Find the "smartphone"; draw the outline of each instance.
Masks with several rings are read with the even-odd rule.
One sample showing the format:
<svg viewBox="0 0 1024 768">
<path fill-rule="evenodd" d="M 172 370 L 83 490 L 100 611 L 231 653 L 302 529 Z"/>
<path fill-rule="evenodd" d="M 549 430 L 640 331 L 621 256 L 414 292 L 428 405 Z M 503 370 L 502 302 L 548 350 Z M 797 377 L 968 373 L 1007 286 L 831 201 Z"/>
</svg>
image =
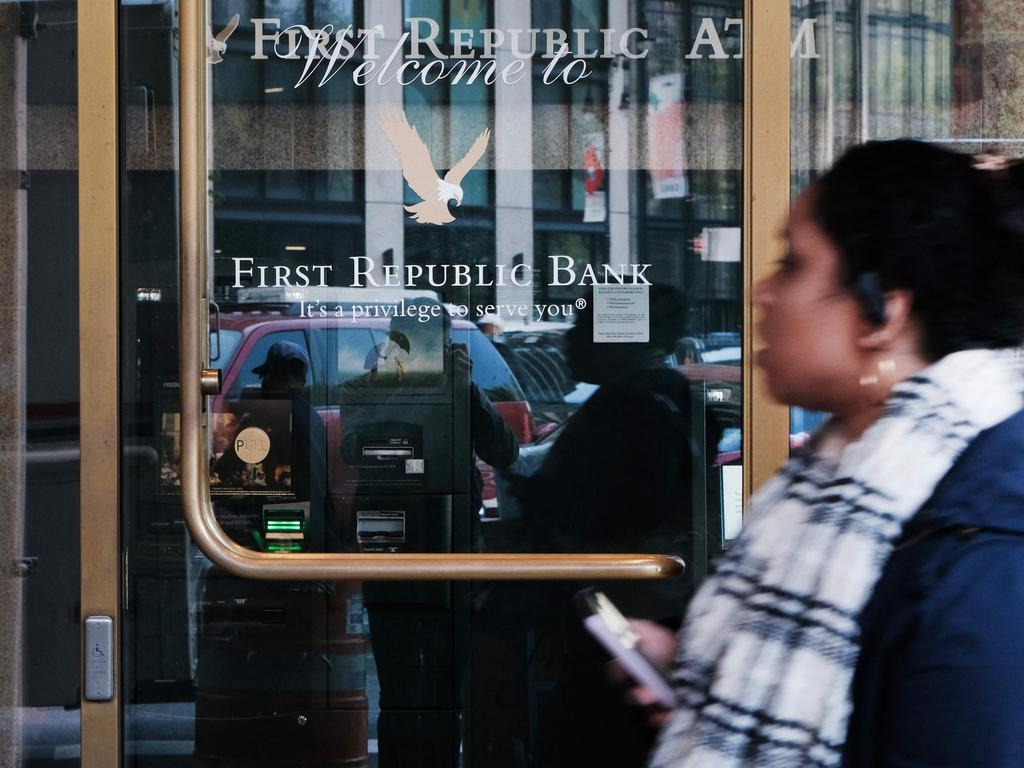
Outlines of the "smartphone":
<svg viewBox="0 0 1024 768">
<path fill-rule="evenodd" d="M 621 663 L 633 680 L 655 692 L 661 705 L 669 709 L 676 708 L 676 696 L 664 673 L 640 651 L 637 636 L 630 630 L 628 620 L 603 593 L 589 587 L 576 594 L 575 601 L 586 628 L 611 655 Z"/>
</svg>

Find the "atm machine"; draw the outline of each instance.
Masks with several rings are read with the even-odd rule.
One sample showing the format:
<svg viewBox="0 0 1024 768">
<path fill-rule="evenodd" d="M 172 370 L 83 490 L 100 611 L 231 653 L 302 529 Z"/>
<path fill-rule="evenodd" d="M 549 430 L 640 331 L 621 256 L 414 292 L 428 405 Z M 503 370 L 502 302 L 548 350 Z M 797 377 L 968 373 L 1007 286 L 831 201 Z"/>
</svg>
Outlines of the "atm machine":
<svg viewBox="0 0 1024 768">
<path fill-rule="evenodd" d="M 201 578 L 196 697 L 196 756 L 226 764 L 292 766 L 359 764 L 368 757 L 368 681 L 375 669 L 380 688 L 377 743 L 382 765 L 456 765 L 461 735 L 461 693 L 468 656 L 470 585 L 443 582 L 303 583 L 245 581 L 207 567 Z M 469 371 L 455 368 L 445 319 L 435 313 L 424 321 L 416 314 L 370 322 L 357 349 L 344 320 L 319 322 L 309 330 L 313 345 L 314 391 L 327 393 L 307 411 L 320 430 L 292 429 L 292 470 L 310 439 L 324 441 L 323 463 L 305 498 L 261 480 L 259 488 L 245 488 L 227 473 L 216 478 L 213 501 L 220 524 L 239 543 L 266 551 L 437 552 L 470 551 L 474 540 L 473 461 L 469 417 Z M 242 396 L 209 419 L 230 418 L 238 435 L 248 426 L 260 425 L 273 436 L 284 399 Z M 415 299 L 416 303 L 444 309 L 432 299 Z M 296 410 L 291 423 L 302 422 Z"/>
<path fill-rule="evenodd" d="M 332 491 L 351 505 L 351 524 L 356 548 L 363 552 L 439 552 L 470 551 L 474 537 L 474 517 L 479 511 L 471 508 L 473 455 L 469 419 L 469 371 L 454 370 L 447 319 L 435 316 L 425 322 L 420 318 L 397 317 L 373 331 L 374 346 L 366 352 L 361 372 L 328 367 L 328 391 L 339 405 L 340 431 L 340 461 L 346 468 Z M 364 588 L 373 656 L 380 685 L 380 716 L 376 725 L 381 765 L 400 766 L 415 758 L 419 765 L 456 766 L 460 739 L 462 691 L 468 656 L 470 585 L 462 582 L 368 582 Z M 336 348 L 342 334 L 328 334 L 327 360 L 339 360 L 352 351 Z"/>
</svg>

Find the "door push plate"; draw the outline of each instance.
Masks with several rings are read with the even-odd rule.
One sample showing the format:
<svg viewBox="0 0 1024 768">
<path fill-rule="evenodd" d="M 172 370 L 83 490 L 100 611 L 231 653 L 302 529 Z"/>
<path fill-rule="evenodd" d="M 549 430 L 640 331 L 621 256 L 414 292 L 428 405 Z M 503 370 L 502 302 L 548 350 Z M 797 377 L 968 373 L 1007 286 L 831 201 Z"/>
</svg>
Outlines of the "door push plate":
<svg viewBox="0 0 1024 768">
<path fill-rule="evenodd" d="M 113 618 L 106 616 L 91 616 L 85 619 L 84 636 L 84 672 L 83 687 L 85 699 L 91 701 L 110 701 L 113 697 L 113 674 L 114 670 L 113 649 Z"/>
</svg>

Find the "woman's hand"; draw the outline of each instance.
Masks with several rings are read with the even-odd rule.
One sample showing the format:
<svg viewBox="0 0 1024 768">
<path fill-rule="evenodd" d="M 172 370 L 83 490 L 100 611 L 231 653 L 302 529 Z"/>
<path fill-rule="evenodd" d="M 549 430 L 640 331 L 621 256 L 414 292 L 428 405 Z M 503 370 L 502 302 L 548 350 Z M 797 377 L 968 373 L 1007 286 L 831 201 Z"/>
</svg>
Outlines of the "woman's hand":
<svg viewBox="0 0 1024 768">
<path fill-rule="evenodd" d="M 648 659 L 661 669 L 667 669 L 671 666 L 677 643 L 675 633 L 659 624 L 647 620 L 633 619 L 630 623 L 630 629 L 639 639 L 639 648 Z M 661 728 L 672 712 L 661 704 L 656 693 L 649 687 L 636 683 L 618 661 L 612 661 L 609 666 L 609 674 L 613 680 L 628 687 L 626 697 L 630 703 L 648 710 L 648 722 L 652 727 Z"/>
</svg>

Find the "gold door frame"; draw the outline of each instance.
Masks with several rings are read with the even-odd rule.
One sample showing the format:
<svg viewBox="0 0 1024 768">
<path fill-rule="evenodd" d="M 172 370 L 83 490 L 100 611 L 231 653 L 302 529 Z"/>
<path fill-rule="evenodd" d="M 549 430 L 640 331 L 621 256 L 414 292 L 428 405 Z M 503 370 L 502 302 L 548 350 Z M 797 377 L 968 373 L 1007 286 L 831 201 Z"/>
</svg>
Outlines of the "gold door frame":
<svg viewBox="0 0 1024 768">
<path fill-rule="evenodd" d="M 745 499 L 776 472 L 789 456 L 789 408 L 773 401 L 767 393 L 761 371 L 753 364 L 754 352 L 758 345 L 754 324 L 755 313 L 751 296 L 753 285 L 773 270 L 775 262 L 782 258 L 784 245 L 778 234 L 790 209 L 790 0 L 744 0 L 744 33 L 743 242 L 744 275 L 743 298 L 743 417 L 742 448 Z"/>
<path fill-rule="evenodd" d="M 85 768 L 111 768 L 121 763 L 120 695 L 120 576 L 121 550 L 119 538 L 119 335 L 118 266 L 119 152 L 118 0 L 83 0 L 78 5 L 79 248 L 80 479 L 81 620 L 90 615 L 106 615 L 114 619 L 114 698 L 108 702 L 91 702 L 81 698 L 81 765 Z"/>
<path fill-rule="evenodd" d="M 121 552 L 119 536 L 118 244 L 118 122 L 118 0 L 91 0 L 79 4 L 78 59 L 79 124 L 79 210 L 81 413 L 81 615 L 100 613 L 115 618 L 115 694 L 113 702 L 82 702 L 82 768 L 112 768 L 121 762 L 120 703 L 120 640 Z M 789 207 L 789 115 L 790 9 L 788 0 L 744 0 L 744 52 L 744 327 L 743 336 L 744 428 L 743 443 L 745 496 L 783 462 L 788 450 L 788 410 L 769 401 L 751 360 L 755 344 L 750 297 L 752 283 L 767 272 L 782 248 L 776 233 Z M 182 50 L 205 51 L 197 42 L 205 30 L 193 17 L 187 32 L 182 18 L 182 40 L 194 41 Z M 193 322 L 200 326 L 205 319 L 201 296 L 193 296 Z M 202 401 L 198 375 L 181 387 L 192 391 L 193 400 Z M 630 561 L 625 566 L 645 572 L 663 567 L 657 563 Z M 205 181 L 202 200 L 193 195 L 191 207 L 205 206 Z M 197 96 L 196 85 L 181 83 Z M 203 358 L 193 359 L 196 372 Z M 196 476 L 193 491 L 200 485 Z"/>
</svg>

